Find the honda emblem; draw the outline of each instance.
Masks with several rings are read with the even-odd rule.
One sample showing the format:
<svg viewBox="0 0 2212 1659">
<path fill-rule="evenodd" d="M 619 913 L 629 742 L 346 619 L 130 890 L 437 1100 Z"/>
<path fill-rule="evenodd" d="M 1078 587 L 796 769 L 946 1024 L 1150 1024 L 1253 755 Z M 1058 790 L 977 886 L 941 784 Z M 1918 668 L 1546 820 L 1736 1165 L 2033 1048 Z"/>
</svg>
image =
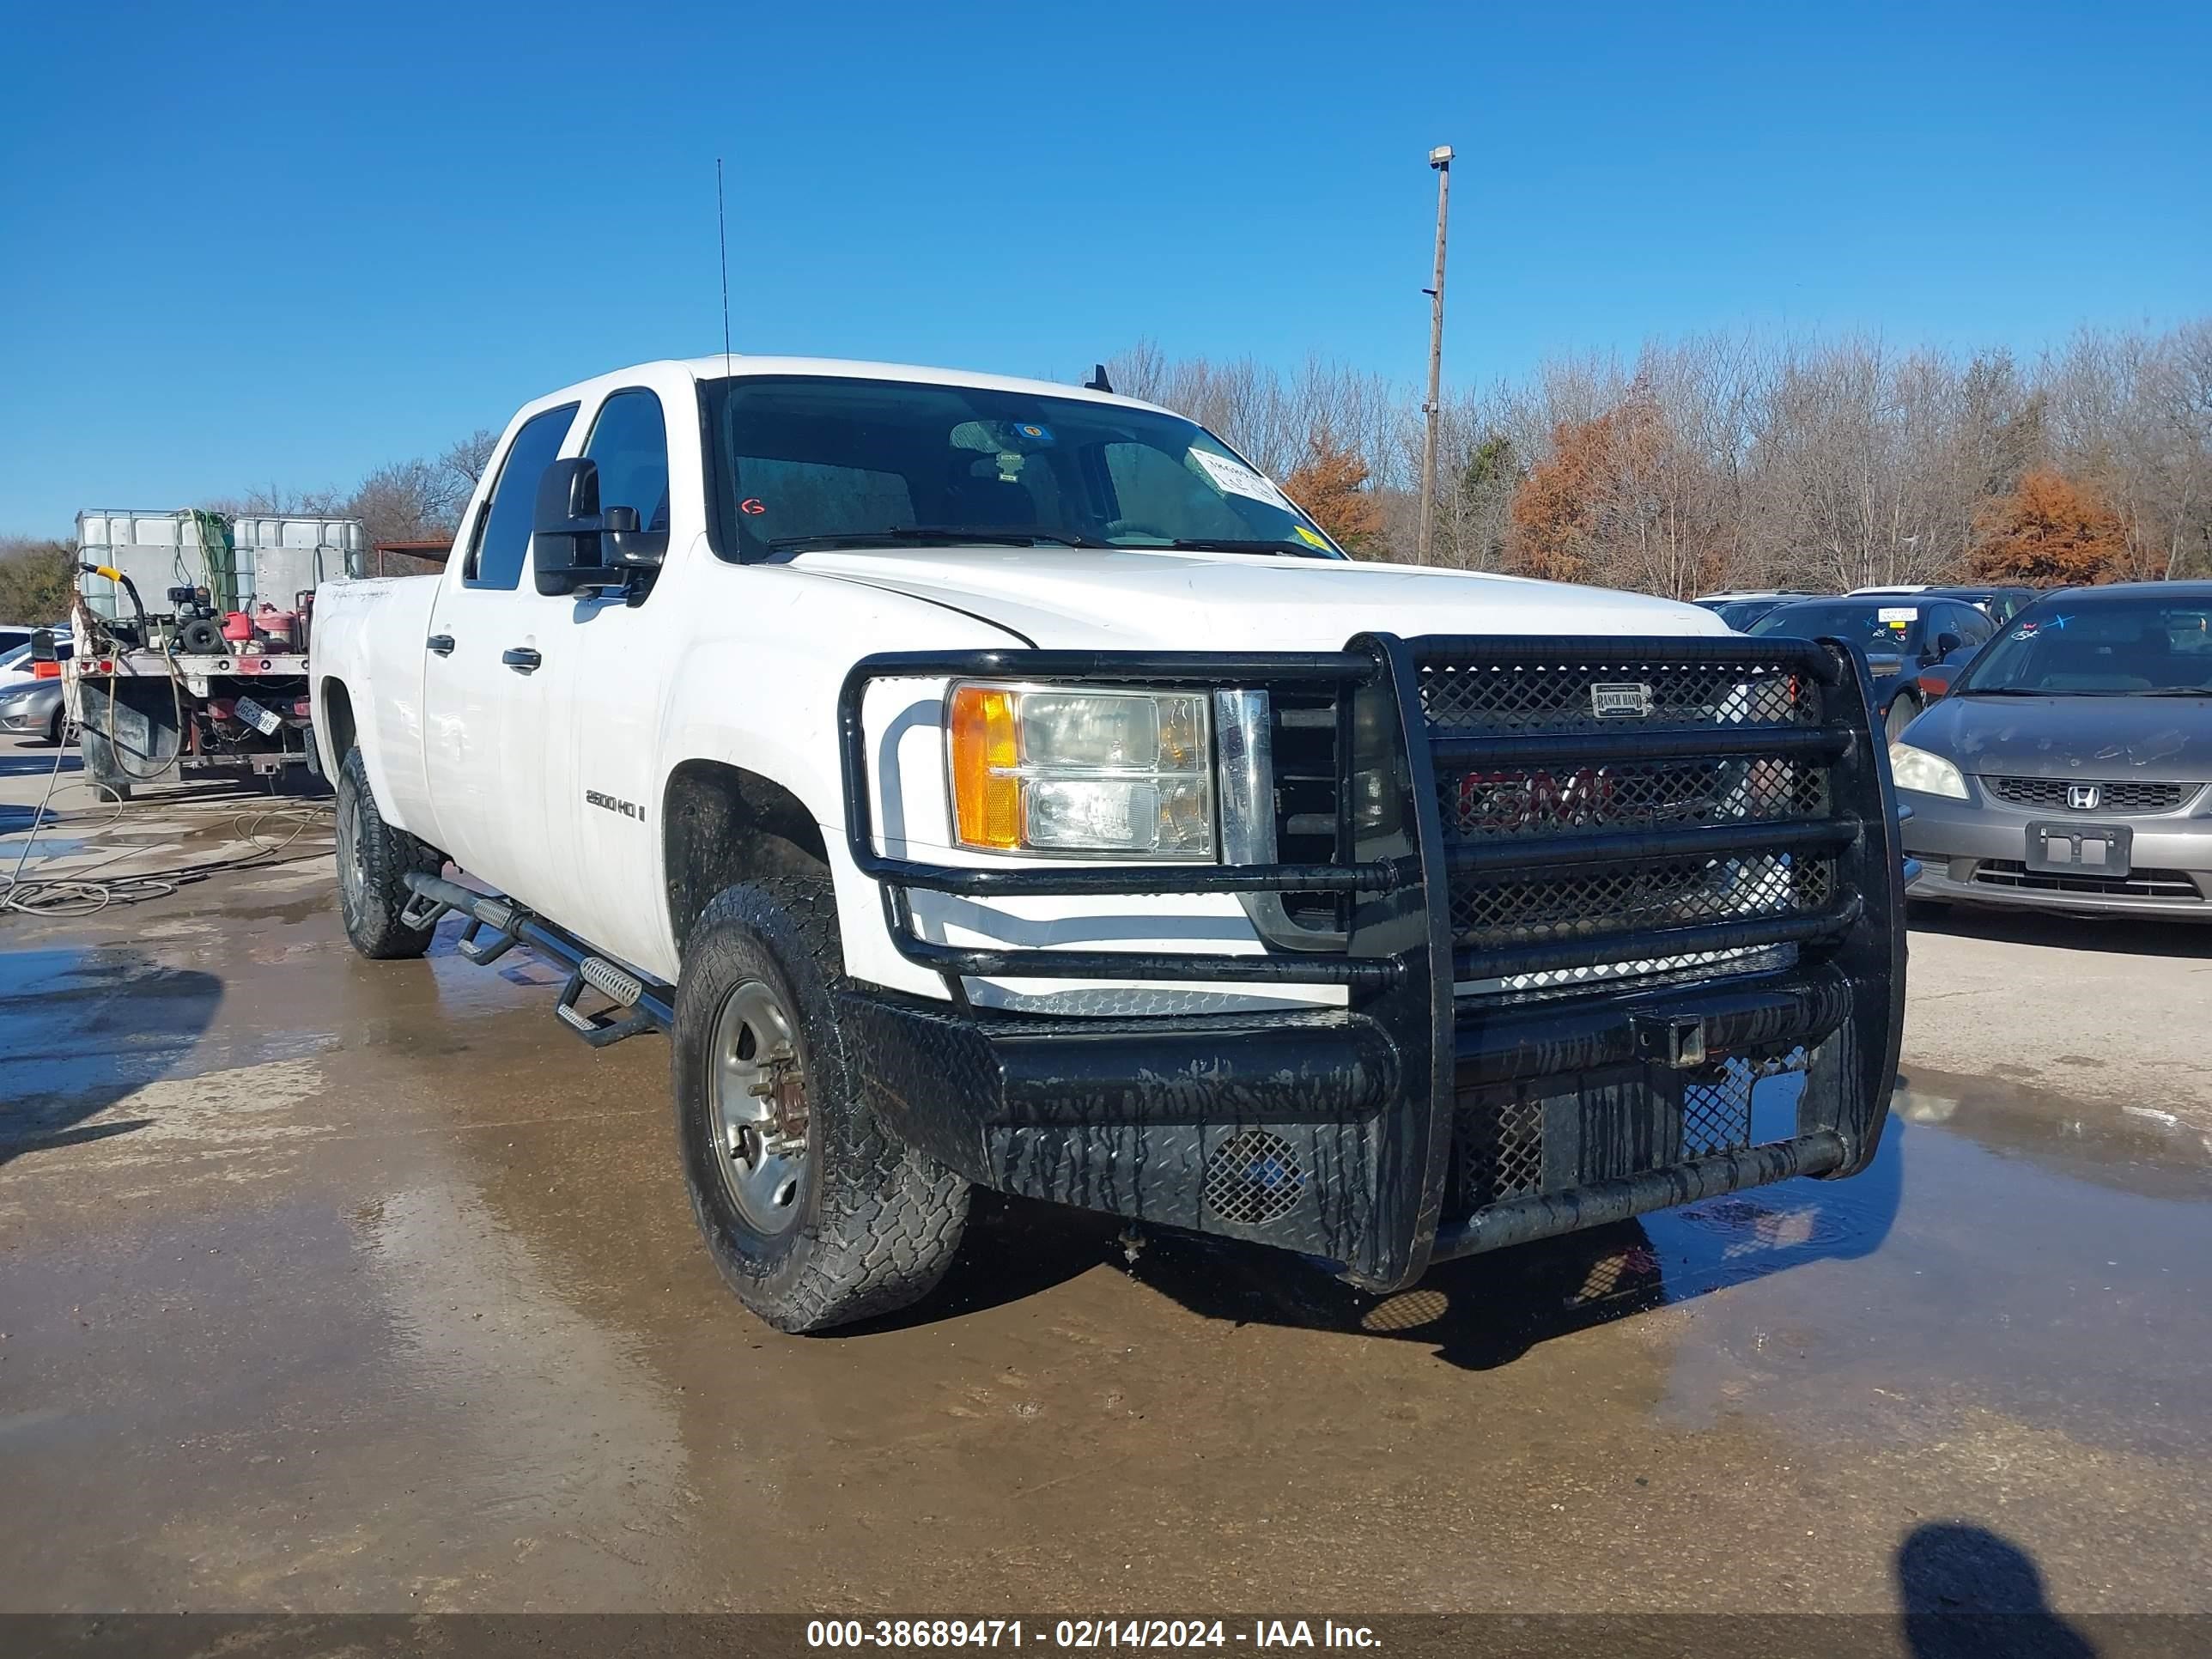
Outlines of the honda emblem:
<svg viewBox="0 0 2212 1659">
<path fill-rule="evenodd" d="M 2067 804 L 2070 809 L 2081 811 L 2094 811 L 2100 805 L 2101 789 L 2098 784 L 2070 784 L 2067 789 Z"/>
</svg>

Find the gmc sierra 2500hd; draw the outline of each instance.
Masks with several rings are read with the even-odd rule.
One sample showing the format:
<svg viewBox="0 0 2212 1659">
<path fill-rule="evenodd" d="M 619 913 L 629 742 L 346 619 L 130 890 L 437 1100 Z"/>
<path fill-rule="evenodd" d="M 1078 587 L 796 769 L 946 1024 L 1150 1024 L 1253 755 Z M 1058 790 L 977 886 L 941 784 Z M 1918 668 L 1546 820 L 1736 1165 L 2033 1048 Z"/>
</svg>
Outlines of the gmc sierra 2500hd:
<svg viewBox="0 0 2212 1659">
<path fill-rule="evenodd" d="M 331 583 L 319 591 L 312 691 L 323 763 L 337 785 L 343 923 L 365 957 L 419 957 L 444 912 L 459 912 L 461 953 L 486 961 L 520 942 L 570 969 L 557 1012 L 588 1042 L 667 1030 L 680 1151 L 696 1217 L 720 1272 L 750 1309 L 784 1330 L 815 1330 L 901 1307 L 928 1291 L 956 1249 L 971 1183 L 1298 1252 L 1376 1291 L 1408 1285 L 1432 1263 L 1796 1175 L 1850 1176 L 1873 1159 L 1893 1085 L 1904 982 L 1900 851 L 1864 664 L 1849 644 L 1741 637 L 1692 605 L 1492 575 L 1353 562 L 1259 471 L 1191 421 L 1099 390 L 890 366 L 716 356 L 625 369 L 532 402 L 508 425 L 442 575 Z M 1778 1121 L 1754 1088 L 1788 1073 Z"/>
</svg>

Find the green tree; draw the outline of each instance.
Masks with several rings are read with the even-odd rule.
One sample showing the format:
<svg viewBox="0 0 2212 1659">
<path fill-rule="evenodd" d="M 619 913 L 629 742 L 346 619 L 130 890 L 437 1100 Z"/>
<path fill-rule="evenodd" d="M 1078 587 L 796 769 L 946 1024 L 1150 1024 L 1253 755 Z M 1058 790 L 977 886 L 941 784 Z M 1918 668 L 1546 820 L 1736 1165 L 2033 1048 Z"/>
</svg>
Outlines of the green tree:
<svg viewBox="0 0 2212 1659">
<path fill-rule="evenodd" d="M 52 539 L 0 537 L 0 621 L 34 624 L 57 623 L 68 620 L 76 559 L 70 543 Z"/>
</svg>

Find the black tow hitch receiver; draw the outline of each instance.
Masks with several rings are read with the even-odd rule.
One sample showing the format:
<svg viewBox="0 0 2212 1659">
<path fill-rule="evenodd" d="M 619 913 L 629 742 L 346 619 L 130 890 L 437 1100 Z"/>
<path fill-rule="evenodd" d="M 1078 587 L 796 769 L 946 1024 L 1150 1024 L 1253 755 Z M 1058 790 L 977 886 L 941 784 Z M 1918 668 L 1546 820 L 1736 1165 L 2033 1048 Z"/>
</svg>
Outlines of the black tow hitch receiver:
<svg viewBox="0 0 2212 1659">
<path fill-rule="evenodd" d="M 1680 1071 L 1698 1070 L 1707 1065 L 1707 1046 L 1704 1019 L 1693 1017 L 1686 1018 L 1641 1013 L 1633 1021 L 1637 1050 L 1641 1058 Z"/>
</svg>

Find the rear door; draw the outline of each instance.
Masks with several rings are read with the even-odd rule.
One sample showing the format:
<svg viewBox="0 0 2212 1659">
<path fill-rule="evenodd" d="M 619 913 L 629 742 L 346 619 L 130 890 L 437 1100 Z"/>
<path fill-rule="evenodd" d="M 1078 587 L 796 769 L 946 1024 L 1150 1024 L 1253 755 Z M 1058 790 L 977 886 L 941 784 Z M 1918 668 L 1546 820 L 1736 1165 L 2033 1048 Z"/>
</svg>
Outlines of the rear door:
<svg viewBox="0 0 2212 1659">
<path fill-rule="evenodd" d="M 538 594 L 531 573 L 532 528 L 538 482 L 568 440 L 579 405 L 570 403 L 532 413 L 519 426 L 499 462 L 492 490 L 470 531 L 468 544 L 441 586 L 425 645 L 426 769 L 441 845 L 457 864 L 559 921 L 562 868 L 542 834 L 548 732 L 562 711 L 551 710 L 538 637 L 548 617 L 568 603 Z"/>
</svg>

